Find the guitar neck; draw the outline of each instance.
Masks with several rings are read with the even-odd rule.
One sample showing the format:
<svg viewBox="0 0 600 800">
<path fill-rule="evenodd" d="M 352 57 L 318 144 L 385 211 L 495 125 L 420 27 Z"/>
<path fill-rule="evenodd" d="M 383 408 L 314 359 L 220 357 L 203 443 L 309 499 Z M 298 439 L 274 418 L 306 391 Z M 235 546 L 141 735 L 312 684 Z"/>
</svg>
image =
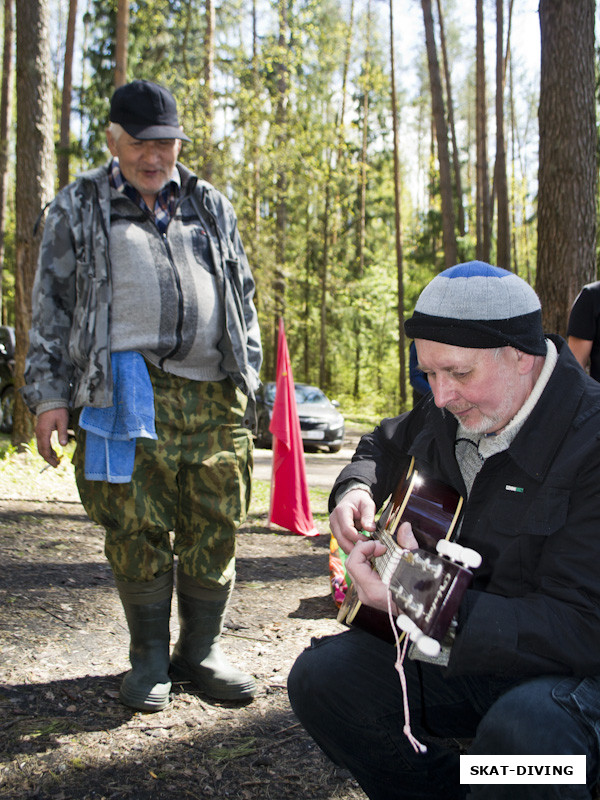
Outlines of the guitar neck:
<svg viewBox="0 0 600 800">
<path fill-rule="evenodd" d="M 385 553 L 374 559 L 374 566 L 383 582 L 389 585 L 389 580 L 396 567 L 403 550 L 397 543 L 391 534 L 387 531 L 383 529 L 378 529 L 373 536 L 381 542 L 387 548 Z"/>
</svg>

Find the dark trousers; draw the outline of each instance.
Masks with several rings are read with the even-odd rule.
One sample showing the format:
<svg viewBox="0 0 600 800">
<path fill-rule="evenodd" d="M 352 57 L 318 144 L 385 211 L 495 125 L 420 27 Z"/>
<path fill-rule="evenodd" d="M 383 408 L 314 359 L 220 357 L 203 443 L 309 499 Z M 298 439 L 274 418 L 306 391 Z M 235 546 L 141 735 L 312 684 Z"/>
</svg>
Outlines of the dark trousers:
<svg viewBox="0 0 600 800">
<path fill-rule="evenodd" d="M 396 649 L 370 635 L 356 629 L 315 641 L 297 660 L 289 675 L 288 690 L 292 707 L 302 724 L 332 761 L 350 771 L 371 800 L 452 800 L 469 797 L 473 800 L 589 800 L 597 777 L 600 728 L 600 679 L 578 679 L 555 676 L 538 677 L 519 683 L 476 676 L 447 678 L 443 667 L 406 660 L 405 665 L 413 734 L 429 748 L 426 754 L 416 753 L 403 732 L 404 721 L 401 687 L 394 665 Z M 473 739 L 468 752 L 474 755 L 556 755 L 587 754 L 588 785 L 460 785 L 458 751 L 443 740 L 454 737 Z"/>
</svg>

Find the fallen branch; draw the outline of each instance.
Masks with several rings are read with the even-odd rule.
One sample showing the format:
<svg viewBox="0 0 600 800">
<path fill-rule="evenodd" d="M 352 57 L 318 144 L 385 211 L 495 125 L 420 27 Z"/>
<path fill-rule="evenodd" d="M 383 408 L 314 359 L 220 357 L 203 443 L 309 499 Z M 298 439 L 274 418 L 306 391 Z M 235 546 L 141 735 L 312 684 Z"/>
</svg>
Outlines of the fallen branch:
<svg viewBox="0 0 600 800">
<path fill-rule="evenodd" d="M 74 630 L 81 630 L 81 629 L 73 625 L 60 616 L 43 605 L 39 603 L 38 608 L 39 608 L 58 620 L 67 626 Z"/>
</svg>

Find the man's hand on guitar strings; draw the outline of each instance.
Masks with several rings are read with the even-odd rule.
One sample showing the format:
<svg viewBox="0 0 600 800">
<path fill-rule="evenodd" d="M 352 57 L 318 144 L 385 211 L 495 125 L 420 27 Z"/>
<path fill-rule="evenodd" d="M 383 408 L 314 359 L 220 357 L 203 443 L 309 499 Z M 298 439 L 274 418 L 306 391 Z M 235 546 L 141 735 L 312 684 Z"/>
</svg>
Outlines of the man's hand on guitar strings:
<svg viewBox="0 0 600 800">
<path fill-rule="evenodd" d="M 388 552 L 388 547 L 377 539 L 363 539 L 356 542 L 346 560 L 345 565 L 355 587 L 359 600 L 364 604 L 388 612 L 388 587 L 382 580 L 378 571 L 373 568 L 373 559 L 382 556 Z M 418 548 L 418 543 L 412 531 L 411 523 L 405 522 L 399 526 L 396 538 L 398 546 L 404 549 L 411 550 Z M 397 607 L 392 603 L 394 614 L 398 613 Z"/>
<path fill-rule="evenodd" d="M 412 531 L 411 523 L 405 522 L 399 526 L 396 538 L 398 546 L 405 549 L 412 550 L 417 549 L 419 545 Z"/>
<path fill-rule="evenodd" d="M 373 568 L 372 559 L 384 555 L 388 549 L 381 542 L 374 540 L 358 541 L 346 560 L 345 566 L 355 588 L 359 600 L 364 604 L 383 611 L 388 611 L 388 588 L 381 579 L 377 571 Z M 395 616 L 399 612 L 393 602 L 391 607 Z"/>
<path fill-rule="evenodd" d="M 371 533 L 375 531 L 375 504 L 369 493 L 362 489 L 353 489 L 344 495 L 330 515 L 330 528 L 339 545 L 346 554 L 350 553 L 357 542 L 363 542 L 368 540 L 368 536 L 363 535 L 362 530 Z"/>
</svg>

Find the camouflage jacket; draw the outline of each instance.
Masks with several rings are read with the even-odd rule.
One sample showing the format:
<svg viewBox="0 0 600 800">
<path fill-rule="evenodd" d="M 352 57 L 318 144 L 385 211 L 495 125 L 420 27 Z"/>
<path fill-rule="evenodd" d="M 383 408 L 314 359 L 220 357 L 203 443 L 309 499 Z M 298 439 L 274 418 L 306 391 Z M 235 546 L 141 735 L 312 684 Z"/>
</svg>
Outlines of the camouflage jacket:
<svg viewBox="0 0 600 800">
<path fill-rule="evenodd" d="M 25 371 L 25 387 L 21 390 L 27 406 L 36 413 L 59 407 L 108 407 L 113 403 L 113 387 L 110 357 L 111 274 L 109 257 L 110 189 L 106 166 L 84 174 L 60 191 L 50 206 L 45 226 L 33 292 L 33 312 L 30 342 Z M 248 396 L 251 422 L 262 357 L 259 328 L 253 300 L 255 286 L 237 227 L 237 219 L 232 206 L 222 194 L 178 164 L 182 182 L 182 197 L 189 197 L 212 242 L 212 251 L 219 263 L 215 264 L 226 323 L 223 340 L 218 344 L 223 356 L 222 368 Z"/>
</svg>

